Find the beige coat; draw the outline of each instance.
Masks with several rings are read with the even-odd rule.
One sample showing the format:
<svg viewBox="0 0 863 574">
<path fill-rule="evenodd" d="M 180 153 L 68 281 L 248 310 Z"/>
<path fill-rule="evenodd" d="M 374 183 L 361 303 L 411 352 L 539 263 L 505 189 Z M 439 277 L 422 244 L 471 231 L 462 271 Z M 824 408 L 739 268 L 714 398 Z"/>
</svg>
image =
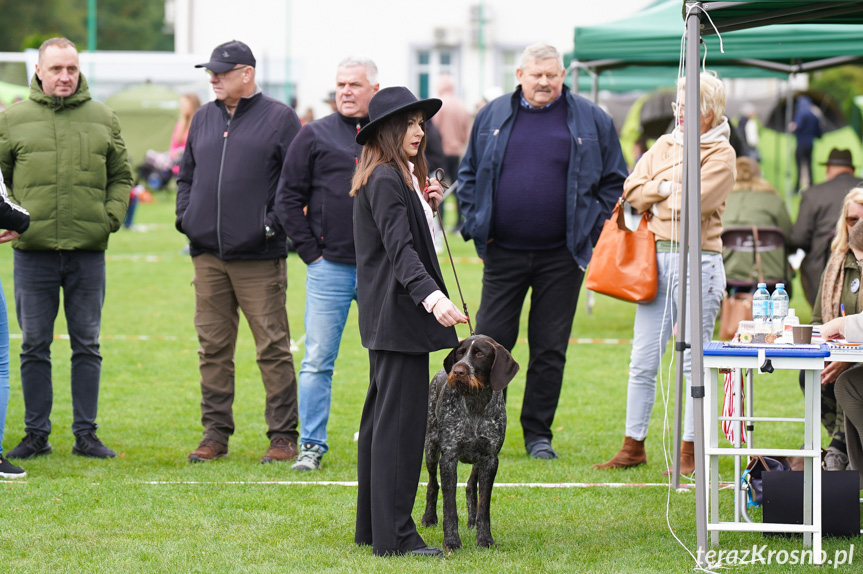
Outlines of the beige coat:
<svg viewBox="0 0 863 574">
<path fill-rule="evenodd" d="M 643 155 L 624 184 L 624 198 L 639 212 L 652 211 L 649 227 L 658 240 L 678 240 L 680 213 L 682 202 L 682 194 L 669 192 L 673 182 L 680 184 L 682 180 L 683 160 L 682 133 L 678 128 L 673 133 L 664 135 Z M 720 237 L 722 229 L 721 215 L 724 210 L 726 198 L 732 190 L 736 175 L 736 155 L 728 140 L 729 128 L 727 119 L 723 118 L 722 123 L 701 136 L 701 229 L 702 249 L 719 252 L 723 248 Z"/>
</svg>

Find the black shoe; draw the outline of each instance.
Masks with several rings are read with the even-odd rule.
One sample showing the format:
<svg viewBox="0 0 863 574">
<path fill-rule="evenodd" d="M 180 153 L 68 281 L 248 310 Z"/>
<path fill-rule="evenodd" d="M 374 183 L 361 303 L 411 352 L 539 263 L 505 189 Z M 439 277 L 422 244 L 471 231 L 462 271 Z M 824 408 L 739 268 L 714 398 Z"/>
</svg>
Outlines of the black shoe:
<svg viewBox="0 0 863 574">
<path fill-rule="evenodd" d="M 22 469 L 10 463 L 0 454 L 0 477 L 8 479 L 22 478 L 26 476 L 26 472 Z"/>
<path fill-rule="evenodd" d="M 116 453 L 104 445 L 93 432 L 87 432 L 76 435 L 76 440 L 71 453 L 76 455 L 94 458 L 112 458 L 116 457 Z"/>
<path fill-rule="evenodd" d="M 557 459 L 558 455 L 551 445 L 550 442 L 544 439 L 540 439 L 525 446 L 529 457 L 537 459 Z"/>
<path fill-rule="evenodd" d="M 412 555 L 424 556 L 443 557 L 443 552 L 440 548 L 432 547 L 425 546 L 408 552 L 407 554 Z"/>
<path fill-rule="evenodd" d="M 36 456 L 48 454 L 52 452 L 52 448 L 46 436 L 34 433 L 27 433 L 21 441 L 15 448 L 8 452 L 6 456 L 9 458 L 24 459 L 28 459 Z"/>
</svg>

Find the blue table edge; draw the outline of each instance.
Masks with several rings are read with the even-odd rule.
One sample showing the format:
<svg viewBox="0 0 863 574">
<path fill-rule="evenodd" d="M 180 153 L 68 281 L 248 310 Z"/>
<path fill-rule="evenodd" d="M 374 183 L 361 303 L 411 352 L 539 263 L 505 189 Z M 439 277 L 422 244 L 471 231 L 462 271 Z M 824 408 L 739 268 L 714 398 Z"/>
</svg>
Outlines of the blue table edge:
<svg viewBox="0 0 863 574">
<path fill-rule="evenodd" d="M 703 344 L 703 355 L 708 356 L 733 356 L 740 357 L 759 356 L 759 351 L 763 351 L 765 357 L 786 357 L 799 358 L 826 357 L 830 356 L 831 352 L 829 347 L 826 343 L 822 343 L 817 349 L 797 348 L 790 346 L 786 348 L 776 347 L 766 347 L 762 348 L 750 347 L 735 347 L 725 346 L 724 342 L 720 341 L 712 341 Z"/>
</svg>

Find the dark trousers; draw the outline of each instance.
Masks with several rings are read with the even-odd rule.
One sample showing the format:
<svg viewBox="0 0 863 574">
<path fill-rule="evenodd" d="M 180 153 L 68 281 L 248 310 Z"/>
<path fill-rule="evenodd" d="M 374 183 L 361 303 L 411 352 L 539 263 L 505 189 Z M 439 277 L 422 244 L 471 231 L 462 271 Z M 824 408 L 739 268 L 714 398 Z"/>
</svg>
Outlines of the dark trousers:
<svg viewBox="0 0 863 574">
<path fill-rule="evenodd" d="M 51 346 L 54 339 L 54 324 L 59 310 L 60 292 L 62 288 L 64 309 L 72 353 L 71 362 L 71 392 L 73 411 L 73 434 L 95 430 L 100 382 L 101 360 L 99 340 L 102 308 L 105 295 L 105 259 L 103 251 L 27 251 L 15 249 L 14 254 L 14 288 L 17 318 L 22 331 L 21 378 L 25 407 L 25 432 L 48 436 L 51 431 L 50 417 L 53 401 Z"/>
<path fill-rule="evenodd" d="M 362 545 L 372 545 L 374 554 L 378 556 L 401 553 L 424 547 L 425 543 L 418 533 L 411 515 L 417 491 L 421 468 L 426 428 L 429 378 L 429 357 L 427 353 L 415 355 L 389 351 L 369 350 L 370 383 L 361 419 L 358 444 L 358 491 L 355 542 Z"/>
<path fill-rule="evenodd" d="M 489 336 L 511 351 L 516 344 L 522 308 L 529 288 L 531 293 L 528 329 L 529 360 L 521 416 L 525 445 L 541 439 L 552 440 L 551 428 L 561 391 L 566 354 L 583 274 L 566 247 L 549 250 L 512 250 L 490 243 L 485 257 L 481 302 L 477 315 L 477 333 Z"/>
<path fill-rule="evenodd" d="M 829 446 L 834 446 L 843 452 L 847 452 L 846 439 L 846 424 L 845 415 L 835 393 L 836 384 L 830 384 L 826 385 L 819 385 L 818 391 L 821 395 L 821 421 L 828 435 L 831 439 Z M 801 391 L 805 391 L 805 371 L 800 371 L 798 379 Z"/>
<path fill-rule="evenodd" d="M 456 182 L 458 178 L 458 172 L 461 160 L 460 156 L 450 156 L 448 154 L 445 158 L 445 172 L 450 184 L 452 184 Z M 457 207 L 456 211 L 457 217 L 456 225 L 451 228 L 455 230 L 459 230 L 463 222 L 463 216 L 458 198 L 456 193 L 452 193 L 453 201 L 456 201 Z"/>
<path fill-rule="evenodd" d="M 813 185 L 812 176 L 812 161 L 813 145 L 798 145 L 795 151 L 795 155 L 797 170 L 797 179 L 795 193 L 802 191 L 802 184 L 804 180 L 802 173 L 806 171 L 806 177 L 807 187 Z"/>
</svg>

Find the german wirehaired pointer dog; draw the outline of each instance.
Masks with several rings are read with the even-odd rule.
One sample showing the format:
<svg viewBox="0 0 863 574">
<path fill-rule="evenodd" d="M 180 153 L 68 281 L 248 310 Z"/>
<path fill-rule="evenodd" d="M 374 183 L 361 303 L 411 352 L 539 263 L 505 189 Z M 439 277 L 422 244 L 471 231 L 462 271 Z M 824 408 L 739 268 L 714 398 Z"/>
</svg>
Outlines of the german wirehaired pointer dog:
<svg viewBox="0 0 863 574">
<path fill-rule="evenodd" d="M 444 546 L 448 551 L 462 547 L 459 534 L 456 504 L 457 466 L 459 462 L 473 464 L 466 490 L 469 528 L 477 527 L 476 542 L 479 547 L 491 547 L 494 543 L 490 529 L 490 513 L 489 508 L 493 484 L 498 467 L 498 455 L 504 441 L 507 420 L 503 392 L 520 368 L 508 351 L 490 337 L 478 335 L 466 339 L 444 359 L 444 368 L 435 375 L 430 384 L 427 433 L 425 444 L 426 465 L 429 475 L 425 511 L 421 523 L 424 527 L 438 524 L 436 507 L 439 487 L 437 476 L 438 464 L 443 495 L 443 516 Z"/>
</svg>

